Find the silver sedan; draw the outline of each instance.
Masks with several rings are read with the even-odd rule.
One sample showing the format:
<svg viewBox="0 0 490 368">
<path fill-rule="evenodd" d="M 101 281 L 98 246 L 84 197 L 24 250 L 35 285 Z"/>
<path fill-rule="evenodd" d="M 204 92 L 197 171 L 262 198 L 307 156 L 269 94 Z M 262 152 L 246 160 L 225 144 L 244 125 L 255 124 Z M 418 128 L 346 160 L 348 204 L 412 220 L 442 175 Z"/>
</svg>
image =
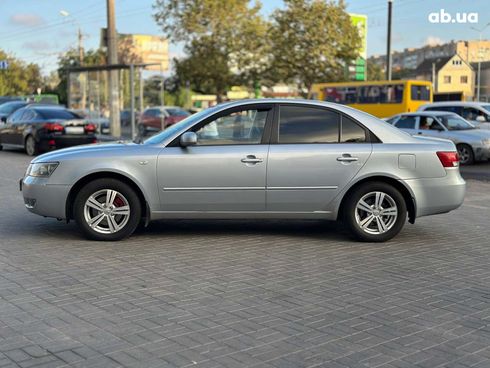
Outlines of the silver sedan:
<svg viewBox="0 0 490 368">
<path fill-rule="evenodd" d="M 482 161 L 490 159 L 490 130 L 482 129 L 478 129 L 455 113 L 442 111 L 420 111 L 422 112 L 406 113 L 397 115 L 387 120 L 388 122 L 410 134 L 432 137 L 448 139 L 455 143 L 460 157 L 461 164 L 466 165 L 472 164 L 476 161 Z"/>
<path fill-rule="evenodd" d="M 125 142 L 84 146 L 47 153 L 33 160 L 20 184 L 26 206 L 29 211 L 43 216 L 76 221 L 85 237 L 98 240 L 117 240 L 130 236 L 139 224 L 158 219 L 308 219 L 342 220 L 356 239 L 364 241 L 385 241 L 398 234 L 408 219 L 412 224 L 417 217 L 448 212 L 461 206 L 465 193 L 465 181 L 460 177 L 456 148 L 452 141 L 411 136 L 366 113 L 341 105 L 316 101 L 263 99 L 225 103 L 193 115 L 140 144 Z"/>
</svg>

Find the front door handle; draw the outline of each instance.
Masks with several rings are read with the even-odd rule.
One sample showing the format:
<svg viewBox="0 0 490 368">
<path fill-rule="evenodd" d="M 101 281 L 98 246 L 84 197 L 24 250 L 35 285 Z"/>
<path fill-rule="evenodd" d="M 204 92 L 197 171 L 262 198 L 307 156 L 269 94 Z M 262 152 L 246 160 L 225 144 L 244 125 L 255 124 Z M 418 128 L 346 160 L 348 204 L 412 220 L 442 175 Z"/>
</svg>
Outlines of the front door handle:
<svg viewBox="0 0 490 368">
<path fill-rule="evenodd" d="M 343 154 L 341 157 L 337 157 L 337 161 L 342 162 L 352 162 L 360 160 L 356 157 L 352 157 L 350 154 Z"/>
<path fill-rule="evenodd" d="M 241 162 L 247 164 L 255 164 L 263 162 L 263 159 L 259 158 L 258 158 L 254 155 L 247 155 L 246 157 L 241 159 Z"/>
</svg>

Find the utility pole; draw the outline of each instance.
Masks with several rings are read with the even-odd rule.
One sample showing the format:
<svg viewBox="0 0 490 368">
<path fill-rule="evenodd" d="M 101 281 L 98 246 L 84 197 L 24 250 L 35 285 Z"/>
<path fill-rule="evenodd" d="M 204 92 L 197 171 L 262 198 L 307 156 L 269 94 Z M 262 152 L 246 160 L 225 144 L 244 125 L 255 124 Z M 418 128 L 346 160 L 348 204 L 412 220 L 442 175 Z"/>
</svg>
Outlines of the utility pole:
<svg viewBox="0 0 490 368">
<path fill-rule="evenodd" d="M 387 42 L 386 63 L 386 79 L 391 81 L 392 77 L 392 69 L 391 62 L 392 64 L 391 55 L 391 39 L 392 17 L 392 8 L 393 0 L 388 0 L 388 19 L 387 38 Z"/>
<path fill-rule="evenodd" d="M 480 100 L 480 87 L 481 67 L 482 51 L 481 47 L 482 35 L 483 31 L 489 26 L 490 26 L 490 22 L 483 26 L 485 27 L 479 29 L 474 27 L 470 27 L 471 29 L 476 31 L 479 32 L 478 54 L 478 64 L 477 73 L 476 94 L 476 101 L 479 102 Z"/>
<path fill-rule="evenodd" d="M 119 91 L 118 70 L 109 70 L 109 97 L 110 125 L 111 135 L 115 137 L 120 137 L 121 134 L 119 103 Z M 107 0 L 107 54 L 108 65 L 114 65 L 118 63 L 117 50 L 117 37 L 115 23 L 115 7 L 114 0 Z"/>
<path fill-rule="evenodd" d="M 83 66 L 84 59 L 83 40 L 83 35 L 81 29 L 82 28 L 78 28 L 78 46 L 79 58 L 80 66 Z"/>
</svg>

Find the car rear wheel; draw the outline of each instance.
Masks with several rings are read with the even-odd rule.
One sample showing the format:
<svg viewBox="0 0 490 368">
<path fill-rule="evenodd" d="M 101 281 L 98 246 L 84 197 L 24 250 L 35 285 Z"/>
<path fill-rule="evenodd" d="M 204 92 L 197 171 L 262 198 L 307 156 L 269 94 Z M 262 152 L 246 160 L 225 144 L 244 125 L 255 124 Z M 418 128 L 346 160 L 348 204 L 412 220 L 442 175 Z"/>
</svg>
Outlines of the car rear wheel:
<svg viewBox="0 0 490 368">
<path fill-rule="evenodd" d="M 38 154 L 39 152 L 38 144 L 37 143 L 32 135 L 30 135 L 26 138 L 25 143 L 25 150 L 28 156 L 34 156 Z"/>
<path fill-rule="evenodd" d="M 474 163 L 474 154 L 472 149 L 469 145 L 465 144 L 458 144 L 457 147 L 458 154 L 460 158 L 460 164 L 463 165 L 470 165 Z"/>
<path fill-rule="evenodd" d="M 112 241 L 124 239 L 132 234 L 137 227 L 141 219 L 142 209 L 140 199 L 134 190 L 124 182 L 114 179 L 107 178 L 94 180 L 83 187 L 77 196 L 74 203 L 74 216 L 75 220 L 86 237 L 93 240 Z"/>
<path fill-rule="evenodd" d="M 387 183 L 379 182 L 364 183 L 350 194 L 345 204 L 344 212 L 345 222 L 351 232 L 358 240 L 370 242 L 381 242 L 389 240 L 399 233 L 405 224 L 407 215 L 407 209 L 405 201 L 401 193 L 395 188 Z"/>
</svg>

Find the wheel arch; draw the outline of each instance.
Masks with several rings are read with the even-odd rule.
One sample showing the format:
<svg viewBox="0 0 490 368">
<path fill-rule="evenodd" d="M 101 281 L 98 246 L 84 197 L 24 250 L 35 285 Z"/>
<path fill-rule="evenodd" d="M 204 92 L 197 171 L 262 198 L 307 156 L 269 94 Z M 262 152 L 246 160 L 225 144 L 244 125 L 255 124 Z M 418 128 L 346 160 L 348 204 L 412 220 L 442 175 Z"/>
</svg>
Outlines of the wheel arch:
<svg viewBox="0 0 490 368">
<path fill-rule="evenodd" d="M 116 179 L 130 186 L 136 193 L 142 204 L 143 216 L 148 224 L 151 212 L 149 206 L 148 201 L 138 184 L 131 178 L 121 173 L 109 171 L 97 171 L 99 172 L 94 172 L 80 178 L 71 188 L 67 198 L 65 206 L 66 220 L 68 221 L 73 218 L 73 206 L 76 195 L 82 187 L 93 180 L 107 178 Z"/>
<path fill-rule="evenodd" d="M 351 193 L 360 186 L 368 182 L 382 182 L 391 185 L 395 188 L 400 191 L 405 201 L 407 208 L 409 221 L 412 225 L 415 221 L 416 215 L 416 203 L 413 195 L 410 189 L 403 183 L 399 180 L 395 178 L 387 176 L 381 175 L 376 175 L 363 178 L 357 181 L 350 186 L 345 192 L 339 205 L 337 213 L 337 219 L 341 219 L 343 215 L 344 206 L 345 202 L 349 195 Z"/>
</svg>

